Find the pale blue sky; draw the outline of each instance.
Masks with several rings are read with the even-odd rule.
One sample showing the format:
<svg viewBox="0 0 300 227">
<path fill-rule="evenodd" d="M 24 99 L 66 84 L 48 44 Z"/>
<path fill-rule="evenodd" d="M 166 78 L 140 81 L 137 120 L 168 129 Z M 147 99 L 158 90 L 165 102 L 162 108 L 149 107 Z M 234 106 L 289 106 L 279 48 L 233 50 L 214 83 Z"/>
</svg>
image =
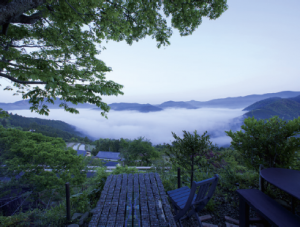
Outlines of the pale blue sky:
<svg viewBox="0 0 300 227">
<path fill-rule="evenodd" d="M 102 43 L 106 48 L 98 57 L 114 70 L 106 74 L 107 80 L 112 80 L 124 86 L 124 96 L 104 96 L 103 101 L 107 103 L 120 102 L 132 102 L 158 104 L 168 100 L 179 101 L 187 101 L 191 100 L 204 101 L 212 99 L 278 92 L 283 91 L 299 91 L 300 57 L 300 0 L 281 1 L 275 0 L 253 0 L 249 1 L 233 0 L 228 0 L 229 9 L 217 20 L 209 20 L 205 18 L 200 26 L 191 36 L 181 37 L 177 30 L 173 29 L 173 35 L 170 40 L 171 46 L 156 48 L 156 41 L 149 37 L 130 46 L 124 42 L 116 42 Z M 12 96 L 13 92 L 3 91 L 4 86 L 10 85 L 7 79 L 0 79 L 2 86 L 0 90 L 0 102 L 12 102 L 21 100 L 21 96 Z"/>
</svg>

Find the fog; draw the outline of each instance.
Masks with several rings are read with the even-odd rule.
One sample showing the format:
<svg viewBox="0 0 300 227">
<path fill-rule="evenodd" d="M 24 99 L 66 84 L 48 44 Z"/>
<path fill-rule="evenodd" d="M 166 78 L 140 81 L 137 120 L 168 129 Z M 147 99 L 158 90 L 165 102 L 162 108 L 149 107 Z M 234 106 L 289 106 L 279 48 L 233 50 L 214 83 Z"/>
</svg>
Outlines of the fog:
<svg viewBox="0 0 300 227">
<path fill-rule="evenodd" d="M 101 116 L 100 111 L 96 110 L 82 109 L 78 109 L 81 114 L 72 114 L 61 109 L 50 109 L 49 116 L 44 116 L 34 113 L 29 110 L 9 110 L 9 112 L 27 117 L 35 117 L 54 120 L 60 120 L 75 126 L 77 130 L 85 134 L 92 139 L 106 138 L 115 139 L 125 138 L 130 139 L 135 139 L 141 136 L 151 141 L 153 145 L 167 143 L 171 143 L 174 139 L 171 132 L 175 132 L 177 136 L 183 137 L 183 130 L 190 132 L 197 130 L 198 134 L 202 135 L 206 130 L 211 137 L 211 141 L 219 146 L 229 146 L 232 139 L 223 132 L 226 130 L 239 130 L 242 123 L 242 115 L 246 112 L 239 109 L 199 108 L 201 109 L 168 109 L 158 112 L 142 113 L 134 111 L 110 111 L 107 119 Z"/>
</svg>

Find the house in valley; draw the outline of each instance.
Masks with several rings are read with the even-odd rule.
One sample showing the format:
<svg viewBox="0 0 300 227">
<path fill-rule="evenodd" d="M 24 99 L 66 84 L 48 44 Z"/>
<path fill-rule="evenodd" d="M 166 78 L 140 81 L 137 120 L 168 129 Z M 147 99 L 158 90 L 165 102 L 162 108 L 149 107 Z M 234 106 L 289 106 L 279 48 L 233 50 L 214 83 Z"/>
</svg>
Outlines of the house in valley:
<svg viewBox="0 0 300 227">
<path fill-rule="evenodd" d="M 97 155 L 95 157 L 103 160 L 112 161 L 122 161 L 120 155 L 120 153 L 118 152 L 101 151 L 99 151 Z"/>
</svg>

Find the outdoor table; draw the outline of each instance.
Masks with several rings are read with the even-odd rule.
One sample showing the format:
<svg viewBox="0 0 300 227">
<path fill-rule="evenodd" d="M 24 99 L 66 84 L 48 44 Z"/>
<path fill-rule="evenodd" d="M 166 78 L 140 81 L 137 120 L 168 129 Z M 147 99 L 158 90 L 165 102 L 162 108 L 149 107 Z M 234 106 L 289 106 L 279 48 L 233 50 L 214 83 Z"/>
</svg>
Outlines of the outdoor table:
<svg viewBox="0 0 300 227">
<path fill-rule="evenodd" d="M 167 196 L 158 173 L 145 173 L 141 174 L 129 174 L 109 175 L 106 181 L 99 200 L 97 204 L 92 218 L 88 227 L 111 226 L 141 226 L 146 227 L 155 226 L 159 227 L 168 226 L 177 227 L 168 201 Z"/>
<path fill-rule="evenodd" d="M 262 178 L 262 191 L 264 190 L 263 185 L 264 180 L 265 180 L 282 190 L 286 192 L 291 195 L 292 207 L 292 213 L 296 214 L 295 209 L 295 199 L 296 199 L 300 200 L 300 171 L 288 169 L 278 168 L 268 168 L 266 169 L 262 169 L 260 173 L 260 174 Z"/>
</svg>

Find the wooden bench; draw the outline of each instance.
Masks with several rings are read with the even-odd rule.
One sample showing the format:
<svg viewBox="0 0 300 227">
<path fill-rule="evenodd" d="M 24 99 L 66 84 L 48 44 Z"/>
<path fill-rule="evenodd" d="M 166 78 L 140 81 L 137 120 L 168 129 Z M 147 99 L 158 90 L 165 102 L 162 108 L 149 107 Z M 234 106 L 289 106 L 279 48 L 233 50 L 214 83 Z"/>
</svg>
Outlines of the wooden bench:
<svg viewBox="0 0 300 227">
<path fill-rule="evenodd" d="M 239 216 L 239 227 L 249 227 L 249 206 L 255 209 L 259 215 L 270 223 L 274 226 L 285 227 L 300 227 L 300 218 L 281 206 L 281 205 L 271 198 L 259 190 L 255 189 L 242 189 L 235 191 L 240 195 Z"/>
</svg>

